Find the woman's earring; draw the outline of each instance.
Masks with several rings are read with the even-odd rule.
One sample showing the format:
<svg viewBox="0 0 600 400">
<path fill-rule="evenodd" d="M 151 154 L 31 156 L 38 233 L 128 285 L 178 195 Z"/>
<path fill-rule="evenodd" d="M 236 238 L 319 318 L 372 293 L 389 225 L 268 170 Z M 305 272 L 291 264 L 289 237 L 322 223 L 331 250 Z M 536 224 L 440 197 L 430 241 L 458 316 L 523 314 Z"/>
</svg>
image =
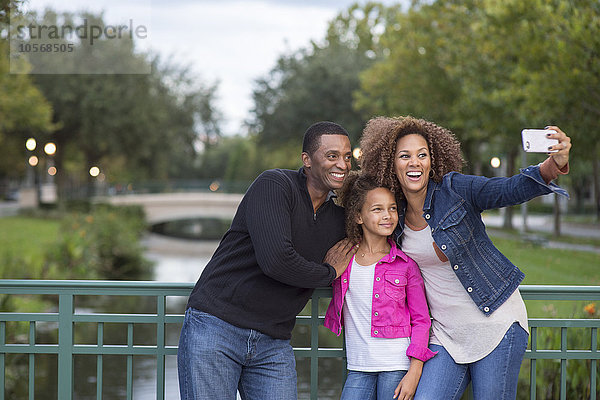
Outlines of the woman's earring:
<svg viewBox="0 0 600 400">
<path fill-rule="evenodd" d="M 429 175 L 430 178 L 433 178 L 434 177 L 434 173 L 433 170 L 430 170 Z"/>
</svg>

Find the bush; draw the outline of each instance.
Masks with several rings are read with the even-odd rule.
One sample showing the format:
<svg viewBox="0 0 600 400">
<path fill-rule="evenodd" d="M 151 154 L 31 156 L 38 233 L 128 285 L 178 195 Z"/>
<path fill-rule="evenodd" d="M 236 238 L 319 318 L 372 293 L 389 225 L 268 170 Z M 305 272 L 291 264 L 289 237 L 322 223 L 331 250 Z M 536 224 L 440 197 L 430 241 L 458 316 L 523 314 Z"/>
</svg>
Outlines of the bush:
<svg viewBox="0 0 600 400">
<path fill-rule="evenodd" d="M 61 279 L 76 279 L 84 277 L 88 279 L 135 279 L 145 276 L 150 272 L 151 263 L 143 257 L 143 249 L 139 240 L 145 229 L 144 215 L 142 208 L 135 206 L 118 207 L 106 205 L 98 205 L 89 213 L 72 213 L 65 217 L 61 225 L 61 232 L 56 245 L 48 251 L 47 262 L 48 275 L 57 277 Z"/>
</svg>

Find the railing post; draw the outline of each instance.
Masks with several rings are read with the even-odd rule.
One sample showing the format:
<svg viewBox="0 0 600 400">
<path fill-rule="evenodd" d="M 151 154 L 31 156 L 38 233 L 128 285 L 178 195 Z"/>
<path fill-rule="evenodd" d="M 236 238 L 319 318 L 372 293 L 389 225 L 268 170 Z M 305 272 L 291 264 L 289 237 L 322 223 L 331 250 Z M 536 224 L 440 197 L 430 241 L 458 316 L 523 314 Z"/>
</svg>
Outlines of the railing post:
<svg viewBox="0 0 600 400">
<path fill-rule="evenodd" d="M 5 353 L 0 353 L 0 400 L 4 400 L 5 396 L 5 362 L 6 360 Z M 0 321 L 0 344 L 4 347 L 6 343 L 6 321 Z"/>
<path fill-rule="evenodd" d="M 28 387 L 29 400 L 34 400 L 35 396 L 35 353 L 32 352 L 29 356 L 29 389 Z M 30 321 L 29 330 L 29 344 L 32 349 L 35 349 L 36 326 L 34 321 Z"/>
<path fill-rule="evenodd" d="M 126 358 L 127 365 L 126 367 L 127 371 L 126 390 L 126 396 L 127 400 L 133 400 L 133 354 L 128 354 Z M 134 323 L 127 323 L 127 346 L 128 350 L 133 349 L 134 343 L 133 337 Z"/>
<path fill-rule="evenodd" d="M 561 327 L 561 349 L 562 357 L 560 361 L 560 400 L 566 400 L 566 392 L 567 388 L 566 384 L 567 376 L 567 368 L 566 370 L 567 362 L 567 327 Z"/>
<path fill-rule="evenodd" d="M 596 388 L 597 380 L 596 382 L 597 366 L 597 360 L 592 358 L 591 363 L 590 374 L 590 400 L 596 400 Z M 597 351 L 597 328 L 591 328 L 591 351 L 593 356 Z"/>
<path fill-rule="evenodd" d="M 102 353 L 97 355 L 96 360 L 96 400 L 102 400 L 103 380 L 103 357 Z M 99 349 L 103 348 L 104 342 L 104 322 L 98 322 L 97 327 L 97 344 Z"/>
<path fill-rule="evenodd" d="M 319 298 L 317 293 L 313 293 L 311 301 L 311 351 L 310 349 L 311 377 L 310 387 L 311 393 L 311 400 L 315 400 L 318 399 L 318 353 L 319 349 L 318 338 L 319 314 Z"/>
<path fill-rule="evenodd" d="M 69 294 L 59 294 L 59 313 L 58 320 L 59 324 L 58 341 L 59 348 L 58 355 L 58 399 L 63 400 L 72 400 L 73 390 L 73 314 L 74 310 L 73 299 L 73 293 Z"/>
<path fill-rule="evenodd" d="M 537 375 L 536 366 L 536 360 L 535 356 L 537 351 L 537 327 L 530 327 L 531 337 L 531 342 L 530 346 L 531 352 L 533 356 L 530 361 L 530 399 L 536 399 L 536 388 L 537 380 L 536 373 Z"/>
<path fill-rule="evenodd" d="M 165 392 L 165 347 L 166 343 L 165 336 L 165 325 L 166 303 L 166 297 L 158 295 L 157 298 L 157 327 L 156 325 L 157 333 L 157 354 L 156 361 L 157 367 L 156 376 L 157 382 L 156 391 L 157 389 L 156 398 L 158 400 L 163 400 Z"/>
</svg>

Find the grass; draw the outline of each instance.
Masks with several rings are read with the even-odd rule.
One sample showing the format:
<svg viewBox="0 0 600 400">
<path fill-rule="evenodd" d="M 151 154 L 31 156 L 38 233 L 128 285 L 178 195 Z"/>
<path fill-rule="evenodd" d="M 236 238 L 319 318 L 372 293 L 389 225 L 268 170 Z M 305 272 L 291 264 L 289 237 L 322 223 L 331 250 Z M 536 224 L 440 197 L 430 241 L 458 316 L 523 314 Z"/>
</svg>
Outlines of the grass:
<svg viewBox="0 0 600 400">
<path fill-rule="evenodd" d="M 507 257 L 525 273 L 524 285 L 600 285 L 600 254 L 596 253 L 558 249 L 550 249 L 523 242 L 519 240 L 502 238 L 492 236 L 493 242 L 500 250 Z M 546 302 L 526 300 L 529 317 L 571 317 L 575 312 L 580 311 L 587 302 L 558 301 Z"/>
<path fill-rule="evenodd" d="M 523 284 L 576 285 L 600 285 L 600 254 L 589 252 L 570 250 L 546 248 L 523 242 L 517 239 L 511 239 L 492 237 L 494 243 L 502 253 L 506 256 L 526 274 Z"/>
<path fill-rule="evenodd" d="M 15 264 L 23 260 L 25 265 L 32 265 L 41 266 L 43 259 L 45 249 L 54 242 L 58 234 L 60 222 L 57 220 L 17 216 L 11 217 L 0 218 L 0 276 L 5 279 L 17 279 L 25 277 L 35 277 L 36 271 L 23 271 L 22 268 Z"/>
<path fill-rule="evenodd" d="M 23 253 L 41 253 L 41 249 L 53 242 L 58 233 L 60 222 L 56 220 L 17 216 L 13 217 L 0 218 L 0 249 L 10 249 L 14 252 Z"/>
<path fill-rule="evenodd" d="M 526 233 L 543 238 L 549 241 L 565 243 L 569 244 L 586 245 L 592 246 L 600 248 L 600 239 L 592 237 L 570 236 L 562 235 L 557 237 L 550 233 L 538 231 L 531 231 Z M 504 235 L 508 234 L 513 235 L 516 237 L 522 235 L 522 232 L 517 229 L 513 229 L 487 228 L 486 230 L 490 236 L 494 236 L 494 232 L 499 232 Z"/>
</svg>

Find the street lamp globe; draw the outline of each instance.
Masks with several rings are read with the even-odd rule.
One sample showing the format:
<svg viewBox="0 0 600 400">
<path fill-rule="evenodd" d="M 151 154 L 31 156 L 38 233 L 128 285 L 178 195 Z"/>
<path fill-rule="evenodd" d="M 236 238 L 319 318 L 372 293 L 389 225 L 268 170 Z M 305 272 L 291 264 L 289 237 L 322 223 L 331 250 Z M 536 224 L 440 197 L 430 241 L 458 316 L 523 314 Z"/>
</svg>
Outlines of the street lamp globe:
<svg viewBox="0 0 600 400">
<path fill-rule="evenodd" d="M 57 149 L 56 145 L 52 142 L 48 142 L 44 147 L 44 152 L 48 155 L 53 155 L 55 154 Z"/>
<path fill-rule="evenodd" d="M 32 138 L 27 139 L 25 146 L 26 145 L 27 150 L 31 151 L 35 150 L 37 144 L 35 139 L 33 138 Z"/>
<path fill-rule="evenodd" d="M 501 164 L 501 160 L 497 157 L 493 157 L 490 162 L 491 166 L 494 168 L 499 168 Z"/>
</svg>

